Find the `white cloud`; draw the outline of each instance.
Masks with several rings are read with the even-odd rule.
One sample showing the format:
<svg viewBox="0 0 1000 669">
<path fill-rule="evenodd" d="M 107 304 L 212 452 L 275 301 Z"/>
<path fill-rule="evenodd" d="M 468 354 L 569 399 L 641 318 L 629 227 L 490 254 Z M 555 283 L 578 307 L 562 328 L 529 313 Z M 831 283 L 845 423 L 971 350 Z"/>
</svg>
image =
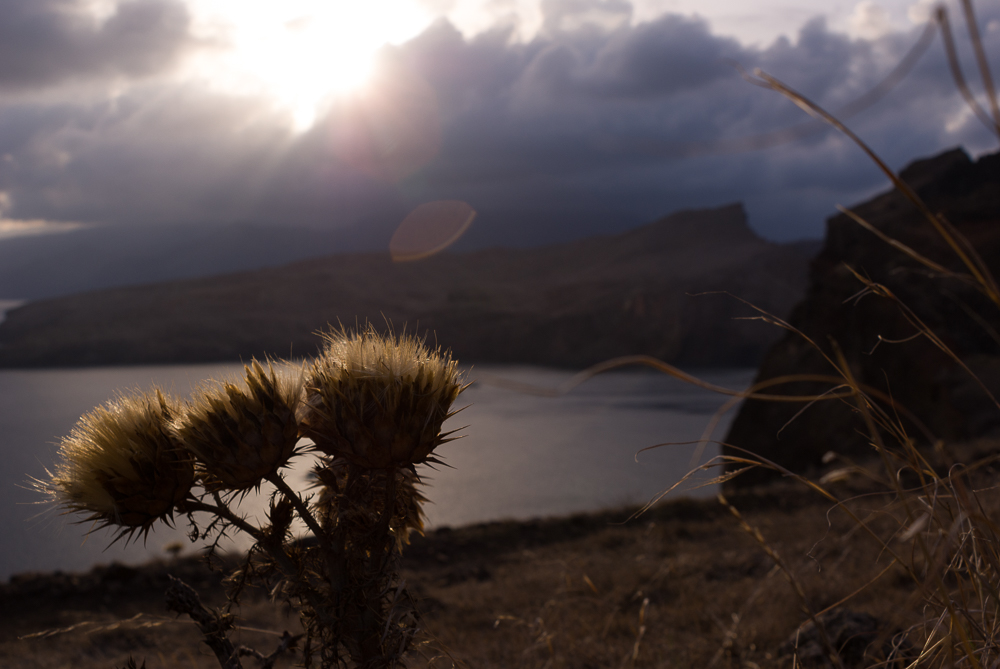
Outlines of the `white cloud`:
<svg viewBox="0 0 1000 669">
<path fill-rule="evenodd" d="M 455 0 L 452 7 L 445 16 L 465 35 L 470 37 L 499 28 L 511 30 L 515 39 L 523 42 L 531 40 L 541 29 L 543 22 L 540 0 L 493 0 L 486 2 L 479 0 Z"/>
<path fill-rule="evenodd" d="M 60 234 L 86 227 L 83 223 L 39 220 L 21 220 L 0 218 L 0 241 L 13 238 L 51 234 Z"/>
<path fill-rule="evenodd" d="M 956 134 L 967 128 L 973 123 L 977 121 L 973 112 L 969 106 L 963 105 L 945 118 L 944 129 L 950 134 Z"/>
<path fill-rule="evenodd" d="M 907 8 L 907 15 L 911 22 L 918 25 L 926 22 L 931 19 L 937 6 L 940 4 L 940 0 L 919 0 Z"/>
<path fill-rule="evenodd" d="M 852 33 L 867 39 L 876 39 L 891 31 L 891 27 L 889 15 L 885 8 L 871 0 L 863 0 L 856 4 L 850 16 L 849 21 Z"/>
</svg>

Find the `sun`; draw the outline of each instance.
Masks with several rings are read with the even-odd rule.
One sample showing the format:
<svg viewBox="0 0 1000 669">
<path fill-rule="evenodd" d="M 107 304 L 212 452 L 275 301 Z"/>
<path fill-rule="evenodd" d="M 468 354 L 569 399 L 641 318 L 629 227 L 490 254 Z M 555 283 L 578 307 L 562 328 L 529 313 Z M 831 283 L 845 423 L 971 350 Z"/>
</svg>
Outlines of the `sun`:
<svg viewBox="0 0 1000 669">
<path fill-rule="evenodd" d="M 338 96 L 362 86 L 370 75 L 377 50 L 387 44 L 401 43 L 419 34 L 435 18 L 415 0 L 191 0 L 190 6 L 197 34 L 207 47 L 193 69 L 211 85 L 237 93 L 264 96 L 288 113 L 296 130 L 309 128 L 322 108 Z"/>
</svg>

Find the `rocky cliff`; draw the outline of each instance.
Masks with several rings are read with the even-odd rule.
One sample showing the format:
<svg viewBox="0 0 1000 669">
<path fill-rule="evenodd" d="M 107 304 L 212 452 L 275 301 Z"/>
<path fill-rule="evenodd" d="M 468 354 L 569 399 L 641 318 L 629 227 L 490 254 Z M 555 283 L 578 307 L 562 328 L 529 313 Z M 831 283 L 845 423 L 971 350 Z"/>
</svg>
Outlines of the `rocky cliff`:
<svg viewBox="0 0 1000 669">
<path fill-rule="evenodd" d="M 50 366 L 229 361 L 264 355 L 311 355 L 319 342 L 314 333 L 332 324 L 393 323 L 396 328 L 433 332 L 436 340 L 467 362 L 512 362 L 581 367 L 618 355 L 644 353 L 692 366 L 755 365 L 777 334 L 772 328 L 732 319 L 749 313 L 744 305 L 729 296 L 693 294 L 727 290 L 779 314 L 786 314 L 802 295 L 808 259 L 796 246 L 768 243 L 751 232 L 740 204 L 716 209 L 680 212 L 624 234 L 538 249 L 500 249 L 458 254 L 442 254 L 423 261 L 394 264 L 387 255 L 338 255 L 250 273 L 109 290 L 36 302 L 10 312 L 0 328 L 0 366 Z"/>
<path fill-rule="evenodd" d="M 807 296 L 794 310 L 789 322 L 831 355 L 838 346 L 858 381 L 890 395 L 916 416 L 917 421 L 903 419 L 909 432 L 925 442 L 932 437 L 923 433 L 918 420 L 937 438 L 964 439 L 1000 430 L 1000 412 L 959 365 L 917 332 L 892 300 L 858 293 L 864 288 L 848 267 L 887 287 L 946 343 L 989 386 L 1000 387 L 1000 313 L 996 306 L 963 282 L 932 275 L 927 269 L 843 215 L 829 219 L 824 247 L 812 263 Z M 809 471 L 829 451 L 854 456 L 872 452 L 862 422 L 850 405 L 840 401 L 817 402 L 795 417 L 802 405 L 748 400 L 735 419 L 727 439 L 734 454 L 748 449 L 798 472 Z M 964 151 L 957 149 L 909 165 L 901 174 L 935 212 L 942 212 L 983 258 L 995 275 L 1000 275 L 1000 154 L 987 155 L 974 162 Z M 963 267 L 922 215 L 902 194 L 893 190 L 851 209 L 879 230 L 949 268 L 959 270 Z M 794 374 L 832 374 L 835 370 L 803 337 L 789 332 L 769 350 L 759 372 L 758 381 Z M 828 384 L 797 384 L 780 389 L 787 394 L 817 394 L 831 389 Z M 768 473 L 737 478 L 737 483 L 753 483 Z"/>
</svg>

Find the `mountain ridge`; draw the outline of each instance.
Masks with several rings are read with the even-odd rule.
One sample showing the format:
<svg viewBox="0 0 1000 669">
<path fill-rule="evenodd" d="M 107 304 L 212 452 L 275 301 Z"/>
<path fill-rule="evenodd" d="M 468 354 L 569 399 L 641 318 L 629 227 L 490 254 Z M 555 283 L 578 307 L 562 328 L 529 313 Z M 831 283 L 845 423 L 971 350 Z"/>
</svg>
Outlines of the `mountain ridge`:
<svg viewBox="0 0 1000 669">
<path fill-rule="evenodd" d="M 712 209 L 681 211 L 627 232 L 534 249 L 495 249 L 441 254 L 422 261 L 394 264 L 387 254 L 344 254 L 298 261 L 284 266 L 213 277 L 110 289 L 34 302 L 10 312 L 0 327 L 0 366 L 58 366 L 219 361 L 267 355 L 310 355 L 319 343 L 314 333 L 332 324 L 387 323 L 432 332 L 461 359 L 478 362 L 514 362 L 577 367 L 619 355 L 641 353 L 696 366 L 755 364 L 776 332 L 731 320 L 748 312 L 744 305 L 725 296 L 688 297 L 689 293 L 729 291 L 777 314 L 785 314 L 800 296 L 809 259 L 795 248 L 763 240 L 748 227 L 742 205 L 732 204 Z"/>
</svg>

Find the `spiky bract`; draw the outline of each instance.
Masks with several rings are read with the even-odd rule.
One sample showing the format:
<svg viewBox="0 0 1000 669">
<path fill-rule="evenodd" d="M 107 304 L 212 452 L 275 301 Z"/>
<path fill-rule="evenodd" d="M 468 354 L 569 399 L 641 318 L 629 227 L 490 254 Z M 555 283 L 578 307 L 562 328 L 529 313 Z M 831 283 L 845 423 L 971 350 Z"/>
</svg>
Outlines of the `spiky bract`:
<svg viewBox="0 0 1000 669">
<path fill-rule="evenodd" d="M 68 511 L 89 512 L 88 520 L 95 520 L 102 526 L 116 525 L 123 528 L 121 537 L 136 531 L 147 532 L 156 520 L 171 520 L 173 512 L 188 496 L 194 481 L 194 463 L 190 455 L 181 448 L 167 427 L 172 414 L 171 403 L 159 392 L 152 394 L 123 395 L 83 416 L 69 435 L 61 442 L 58 462 L 50 480 L 41 484 Z"/>
<path fill-rule="evenodd" d="M 351 518 L 360 511 L 369 518 L 369 524 L 383 515 L 385 503 L 386 472 L 354 469 L 354 477 L 365 476 L 371 483 L 362 486 L 352 485 L 350 480 L 352 465 L 345 460 L 323 458 L 317 465 L 313 473 L 320 491 L 315 504 L 317 515 L 325 525 L 331 527 L 337 522 L 348 529 L 348 535 L 359 533 L 353 525 L 360 525 L 360 534 L 365 535 L 371 529 Z M 421 480 L 413 470 L 401 467 L 395 473 L 394 507 L 389 523 L 389 530 L 395 539 L 397 552 L 401 552 L 404 545 L 409 544 L 412 531 L 423 535 L 425 516 L 421 505 L 429 500 L 420 492 Z M 365 490 L 361 500 L 346 496 L 349 491 Z"/>
<path fill-rule="evenodd" d="M 312 439 L 319 450 L 329 455 L 342 457 L 355 464 L 372 469 L 407 467 L 427 460 L 434 448 L 449 440 L 440 432 L 451 406 L 463 388 L 459 368 L 449 353 L 427 347 L 423 341 L 412 336 L 381 335 L 370 328 L 359 334 L 342 330 L 329 333 L 323 353 L 314 364 L 306 384 L 305 400 L 300 411 L 301 434 Z"/>
<path fill-rule="evenodd" d="M 228 382 L 215 385 L 199 393 L 183 415 L 174 422 L 174 431 L 182 445 L 197 457 L 202 481 L 210 490 L 245 490 L 256 486 L 286 464 L 293 454 L 298 437 L 298 427 L 295 415 L 301 392 L 301 377 L 289 378 L 277 375 L 269 363 L 267 372 L 254 360 L 245 370 L 245 382 L 241 384 Z"/>
</svg>

